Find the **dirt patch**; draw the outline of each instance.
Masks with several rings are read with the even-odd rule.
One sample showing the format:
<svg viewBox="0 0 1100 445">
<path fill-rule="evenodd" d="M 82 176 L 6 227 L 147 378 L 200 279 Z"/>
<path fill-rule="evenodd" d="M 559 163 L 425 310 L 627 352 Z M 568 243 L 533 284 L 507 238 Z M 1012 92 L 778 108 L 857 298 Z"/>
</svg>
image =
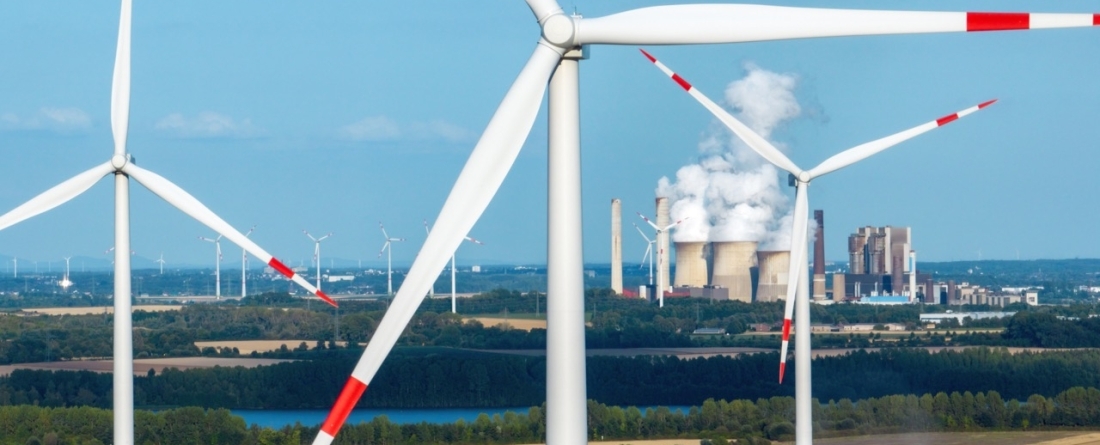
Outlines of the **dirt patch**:
<svg viewBox="0 0 1100 445">
<path fill-rule="evenodd" d="M 318 340 L 240 340 L 236 341 L 205 341 L 195 342 L 196 346 L 201 349 L 206 347 L 225 348 L 237 348 L 240 354 L 248 355 L 254 352 L 260 353 L 279 350 L 283 345 L 292 350 L 298 347 L 303 341 L 311 349 L 316 346 Z M 336 344 L 342 347 L 346 347 L 346 341 L 340 341 Z"/>
<path fill-rule="evenodd" d="M 23 309 L 22 312 L 29 314 L 54 315 L 83 315 L 96 314 L 113 313 L 113 307 L 109 306 L 103 307 L 67 307 L 45 308 L 33 308 Z M 158 312 L 177 311 L 181 309 L 181 305 L 136 305 L 131 308 L 135 311 Z"/>
<path fill-rule="evenodd" d="M 529 331 L 535 328 L 546 329 L 546 320 L 534 319 L 512 319 L 485 317 L 464 317 L 463 322 L 475 320 L 479 322 L 486 327 L 501 326 L 508 326 L 514 329 Z"/>
<path fill-rule="evenodd" d="M 1035 432 L 989 432 L 967 433 L 915 433 L 888 435 L 862 436 L 821 439 L 815 439 L 815 443 L 829 445 L 995 445 L 1088 445 L 1100 443 L 1100 434 L 1095 433 L 1045 431 Z"/>
<path fill-rule="evenodd" d="M 218 366 L 225 367 L 234 367 L 239 366 L 251 368 L 292 361 L 280 359 L 237 358 L 201 357 L 183 357 L 175 358 L 134 359 L 133 369 L 134 375 L 146 375 L 151 368 L 158 373 L 169 368 L 175 368 L 180 370 L 210 368 Z M 21 369 L 36 370 L 50 370 L 89 371 L 103 373 L 111 373 L 113 369 L 113 360 L 74 360 L 72 361 L 44 362 L 0 366 L 0 376 L 10 375 L 13 370 Z"/>
</svg>

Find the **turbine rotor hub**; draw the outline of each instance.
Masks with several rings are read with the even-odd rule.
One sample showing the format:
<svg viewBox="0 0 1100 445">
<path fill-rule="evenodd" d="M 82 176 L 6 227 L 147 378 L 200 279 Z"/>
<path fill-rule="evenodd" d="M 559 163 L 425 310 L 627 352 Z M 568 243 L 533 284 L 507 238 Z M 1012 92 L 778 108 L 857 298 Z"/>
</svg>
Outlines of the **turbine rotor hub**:
<svg viewBox="0 0 1100 445">
<path fill-rule="evenodd" d="M 128 162 L 127 156 L 123 155 L 113 155 L 111 159 L 111 165 L 117 170 L 121 170 Z"/>
<path fill-rule="evenodd" d="M 799 182 L 805 183 L 809 182 L 811 178 L 809 173 L 805 171 L 802 171 L 797 175 Z"/>
<path fill-rule="evenodd" d="M 563 13 L 559 12 L 546 18 L 542 23 L 542 36 L 546 41 L 555 46 L 562 48 L 570 48 L 575 46 L 576 30 L 574 20 Z"/>
</svg>

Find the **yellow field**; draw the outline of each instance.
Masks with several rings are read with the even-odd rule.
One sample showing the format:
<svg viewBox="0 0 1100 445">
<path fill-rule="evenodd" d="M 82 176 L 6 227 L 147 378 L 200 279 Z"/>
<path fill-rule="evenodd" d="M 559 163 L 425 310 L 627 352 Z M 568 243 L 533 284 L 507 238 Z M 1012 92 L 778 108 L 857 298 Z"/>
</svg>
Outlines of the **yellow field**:
<svg viewBox="0 0 1100 445">
<path fill-rule="evenodd" d="M 211 368 L 216 366 L 227 367 L 241 366 L 251 368 L 291 361 L 279 359 L 236 358 L 201 357 L 183 357 L 175 358 L 135 359 L 133 369 L 134 375 L 146 375 L 151 368 L 159 373 L 168 368 L 174 368 L 182 370 L 190 369 Z M 113 360 L 74 360 L 72 361 L 44 362 L 0 366 L 0 376 L 7 376 L 15 369 L 44 370 L 59 370 L 90 371 L 102 373 L 110 373 L 113 369 Z"/>
<path fill-rule="evenodd" d="M 919 433 L 888 435 L 862 436 L 822 439 L 815 439 L 815 443 L 830 445 L 924 445 L 932 444 L 943 445 L 1100 445 L 1100 433 L 1064 432 L 999 432 L 977 433 Z M 700 439 L 666 439 L 662 440 L 598 441 L 587 442 L 591 445 L 699 445 Z M 778 444 L 789 444 L 792 442 L 774 442 Z"/>
<path fill-rule="evenodd" d="M 500 326 L 505 325 L 515 329 L 529 331 L 535 328 L 546 329 L 546 321 L 537 319 L 511 319 L 487 317 L 464 317 L 463 322 L 474 320 L 479 322 L 486 327 Z"/>
<path fill-rule="evenodd" d="M 113 313 L 113 307 L 109 306 L 103 307 L 68 307 L 46 308 L 33 308 L 23 309 L 22 312 L 29 314 L 56 315 L 85 315 L 94 314 Z M 132 311 L 160 312 L 175 311 L 182 309 L 181 305 L 136 305 L 132 307 Z"/>
<path fill-rule="evenodd" d="M 304 341 L 311 350 L 316 344 L 318 340 L 239 340 L 235 341 L 203 341 L 195 342 L 196 346 L 201 349 L 209 346 L 217 348 L 237 348 L 240 354 L 247 355 L 253 352 L 261 353 L 278 350 L 283 345 L 292 350 L 296 348 Z M 336 343 L 341 347 L 345 347 L 347 342 L 340 341 Z"/>
</svg>

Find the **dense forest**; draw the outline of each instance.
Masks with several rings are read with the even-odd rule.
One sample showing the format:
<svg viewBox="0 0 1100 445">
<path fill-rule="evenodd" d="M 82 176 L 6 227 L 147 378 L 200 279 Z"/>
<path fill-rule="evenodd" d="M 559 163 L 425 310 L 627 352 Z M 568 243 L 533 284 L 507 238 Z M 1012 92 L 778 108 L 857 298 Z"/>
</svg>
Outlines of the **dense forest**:
<svg viewBox="0 0 1100 445">
<path fill-rule="evenodd" d="M 907 432 L 1074 428 L 1100 426 L 1100 389 L 1074 387 L 1050 397 L 1032 395 L 1022 400 L 1006 400 L 997 391 L 888 396 L 854 401 L 846 399 L 815 405 L 815 437 Z M 610 406 L 589 401 L 588 414 L 589 438 L 596 440 L 678 438 L 702 438 L 704 443 L 770 444 L 772 440 L 791 440 L 794 430 L 794 400 L 789 397 L 729 401 L 708 399 L 686 413 L 662 407 L 643 411 L 635 407 Z M 364 423 L 345 425 L 334 443 L 338 445 L 411 444 L 435 443 L 478 444 L 536 443 L 545 439 L 545 406 L 533 406 L 524 413 L 507 412 L 503 415 L 481 415 L 474 421 L 449 424 L 395 424 L 382 415 Z M 189 407 L 152 412 L 139 410 L 135 414 L 135 443 L 153 445 L 307 445 L 319 430 L 317 425 L 297 425 L 276 429 L 249 426 L 226 410 Z M 57 408 L 24 405 L 0 408 L 0 445 L 100 445 L 111 442 L 111 411 L 91 407 Z"/>
<path fill-rule="evenodd" d="M 935 353 L 897 347 L 876 352 L 855 351 L 843 356 L 817 358 L 813 362 L 814 395 L 823 400 L 867 398 L 896 394 L 997 391 L 1005 397 L 1023 399 L 1035 393 L 1049 397 L 1076 386 L 1100 388 L 1100 351 L 1092 350 L 1013 354 L 1006 350 L 983 348 Z M 405 348 L 394 353 L 383 366 L 358 406 L 395 408 L 535 406 L 545 401 L 545 357 L 481 353 L 441 348 Z M 672 357 L 589 357 L 587 364 L 588 398 L 611 405 L 698 405 L 708 398 L 749 399 L 794 395 L 793 378 L 780 385 L 777 381 L 777 356 L 774 352 L 733 357 L 679 359 Z M 150 407 L 197 406 L 212 408 L 276 409 L 329 408 L 358 357 L 357 351 L 329 351 L 321 358 L 250 369 L 217 367 L 209 369 L 175 370 L 135 378 L 135 405 Z M 76 406 L 110 407 L 111 375 L 87 372 L 18 370 L 0 380 L 0 405 L 34 404 L 51 407 Z"/>
</svg>

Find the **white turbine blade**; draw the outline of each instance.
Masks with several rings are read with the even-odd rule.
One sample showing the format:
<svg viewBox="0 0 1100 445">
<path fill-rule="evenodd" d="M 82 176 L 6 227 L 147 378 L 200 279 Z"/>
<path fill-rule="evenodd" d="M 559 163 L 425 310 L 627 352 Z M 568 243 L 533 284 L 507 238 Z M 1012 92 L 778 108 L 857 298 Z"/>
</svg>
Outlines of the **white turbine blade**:
<svg viewBox="0 0 1100 445">
<path fill-rule="evenodd" d="M 952 122 L 993 104 L 997 100 L 994 99 L 921 125 L 883 138 L 848 149 L 829 158 L 816 167 L 809 170 L 809 177 L 812 179 L 840 169 L 878 153 L 907 140 Z"/>
<path fill-rule="evenodd" d="M 68 201 L 81 194 L 90 188 L 103 177 L 116 169 L 109 162 L 94 167 L 71 178 L 51 188 L 5 214 L 0 217 L 0 231 L 25 220 L 54 208 Z"/>
<path fill-rule="evenodd" d="M 331 236 L 332 236 L 332 234 L 331 232 L 327 234 L 316 240 L 318 242 L 320 242 L 326 239 Z"/>
<path fill-rule="evenodd" d="M 474 238 L 467 236 L 465 238 L 466 241 L 472 242 L 479 245 L 484 245 L 484 243 Z"/>
<path fill-rule="evenodd" d="M 384 228 L 383 224 L 380 222 L 379 221 L 379 226 L 383 234 L 385 239 L 389 240 L 388 234 L 387 233 Z"/>
<path fill-rule="evenodd" d="M 540 42 L 499 106 L 470 156 L 436 220 L 446 222 L 436 226 L 427 237 L 388 310 L 379 324 L 373 337 L 313 443 L 326 444 L 330 442 L 394 345 L 430 288 L 493 198 L 514 162 L 533 125 L 545 94 L 546 84 L 561 58 L 561 54 L 550 46 Z"/>
<path fill-rule="evenodd" d="M 303 230 L 303 233 L 307 235 L 311 240 L 315 242 L 317 241 L 312 235 L 307 232 L 309 231 Z"/>
<path fill-rule="evenodd" d="M 635 222 L 634 226 L 640 234 L 647 242 L 648 243 L 652 243 L 652 241 L 641 229 Z"/>
<path fill-rule="evenodd" d="M 379 253 L 378 255 L 379 259 L 382 255 L 390 245 L 390 243 L 389 239 L 387 239 Z"/>
<path fill-rule="evenodd" d="M 690 218 L 691 217 L 685 217 L 685 218 L 678 220 L 674 223 L 670 224 L 660 231 L 667 231 L 672 228 L 680 224 L 684 221 Z"/>
<path fill-rule="evenodd" d="M 639 217 L 640 217 L 648 224 L 653 228 L 659 232 L 661 231 L 661 228 L 659 227 L 652 221 L 647 217 L 639 212 L 636 212 Z"/>
<path fill-rule="evenodd" d="M 642 8 L 598 18 L 579 19 L 576 44 L 627 44 L 634 45 L 727 43 L 821 37 L 1011 30 L 1094 26 L 1098 22 L 1093 14 L 1055 14 L 901 11 L 832 9 L 737 4 L 686 4 Z"/>
<path fill-rule="evenodd" d="M 793 174 L 797 175 L 802 171 L 787 156 L 763 137 L 759 135 L 700 92 L 680 76 L 671 70 L 644 49 L 640 51 L 661 70 L 694 98 L 732 131 L 754 151 L 774 165 Z"/>
<path fill-rule="evenodd" d="M 644 267 L 645 265 L 646 260 L 650 257 L 652 250 L 652 243 L 648 243 L 647 246 L 645 253 L 643 256 L 642 261 L 641 259 L 642 264 L 640 268 Z"/>
<path fill-rule="evenodd" d="M 337 306 L 336 302 L 259 246 L 243 234 L 234 228 L 191 195 L 180 187 L 155 173 L 141 168 L 132 163 L 128 163 L 122 169 L 126 174 L 172 205 L 244 249 L 305 289 L 333 306 Z"/>
<path fill-rule="evenodd" d="M 111 123 L 114 140 L 114 156 L 121 156 L 125 154 L 128 125 L 130 99 L 131 57 L 131 0 L 123 0 L 120 14 L 119 29 L 114 70 L 112 84 L 111 109 Z"/>
<path fill-rule="evenodd" d="M 537 20 L 540 24 L 546 18 L 555 13 L 562 12 L 562 9 L 555 0 L 526 0 L 529 7 L 531 9 Z"/>
<path fill-rule="evenodd" d="M 792 231 L 787 293 L 785 304 L 779 374 L 779 382 L 782 383 L 784 377 L 791 323 L 793 316 L 800 274 L 806 273 L 807 245 L 807 229 L 808 205 L 807 188 L 805 184 L 800 184 L 796 192 L 796 199 Z"/>
<path fill-rule="evenodd" d="M 426 221 L 427 220 L 423 220 L 423 224 L 425 229 L 426 234 L 430 234 L 429 226 L 428 225 Z"/>
</svg>

